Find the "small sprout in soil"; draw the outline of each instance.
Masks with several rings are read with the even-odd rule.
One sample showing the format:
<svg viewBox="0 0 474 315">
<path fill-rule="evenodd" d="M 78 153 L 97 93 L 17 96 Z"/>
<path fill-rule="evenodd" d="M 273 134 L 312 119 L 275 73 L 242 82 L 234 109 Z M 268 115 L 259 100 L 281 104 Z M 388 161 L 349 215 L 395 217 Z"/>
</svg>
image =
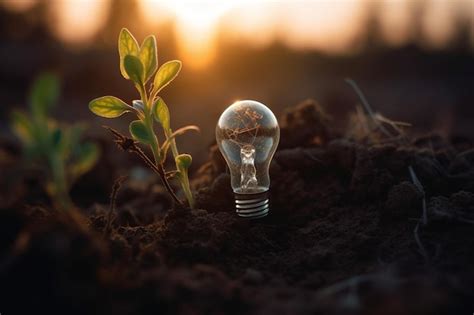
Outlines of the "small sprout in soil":
<svg viewBox="0 0 474 315">
<path fill-rule="evenodd" d="M 91 169 L 95 164 L 99 155 L 98 147 L 93 143 L 81 141 L 81 136 L 84 131 L 84 126 L 79 124 L 71 125 L 61 124 L 49 117 L 50 112 L 56 104 L 59 96 L 59 82 L 56 76 L 49 74 L 44 74 L 37 78 L 32 87 L 29 99 L 29 113 L 14 111 L 11 118 L 11 127 L 21 142 L 26 165 L 40 169 L 45 175 L 47 192 L 56 208 L 66 210 L 72 209 L 73 205 L 69 195 L 69 191 L 74 182 L 82 175 Z"/>
<path fill-rule="evenodd" d="M 127 112 L 134 112 L 139 120 L 132 121 L 129 126 L 129 131 L 134 140 L 149 147 L 153 153 L 154 163 L 131 141 L 127 150 L 138 154 L 153 170 L 159 174 L 165 186 L 176 202 L 180 203 L 168 182 L 168 177 L 164 167 L 169 149 L 170 149 L 174 158 L 176 169 L 172 172 L 179 182 L 190 207 L 194 208 L 194 201 L 189 182 L 188 170 L 192 160 L 190 154 L 180 154 L 175 141 L 177 136 L 191 130 L 199 131 L 197 126 L 189 126 L 183 127 L 173 132 L 170 123 L 170 115 L 168 107 L 163 99 L 159 95 L 163 88 L 169 84 L 180 72 L 182 64 L 179 60 L 169 61 L 158 67 L 156 40 L 153 35 L 147 36 L 140 47 L 133 35 L 124 27 L 120 33 L 118 41 L 118 48 L 120 59 L 120 70 L 123 77 L 132 81 L 140 96 L 140 100 L 133 101 L 131 106 L 115 96 L 107 96 L 96 98 L 89 103 L 89 108 L 94 114 L 106 118 L 116 118 Z M 154 121 L 158 122 L 162 127 L 165 139 L 161 145 L 154 128 Z M 118 141 L 127 139 L 111 129 Z"/>
</svg>

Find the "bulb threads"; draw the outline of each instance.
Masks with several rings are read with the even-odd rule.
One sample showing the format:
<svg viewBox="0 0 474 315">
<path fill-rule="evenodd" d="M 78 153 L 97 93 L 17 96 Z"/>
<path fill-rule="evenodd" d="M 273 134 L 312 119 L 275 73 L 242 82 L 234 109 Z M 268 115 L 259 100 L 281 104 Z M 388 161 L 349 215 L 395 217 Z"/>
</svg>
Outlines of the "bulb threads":
<svg viewBox="0 0 474 315">
<path fill-rule="evenodd" d="M 260 193 L 246 194 L 238 193 L 234 193 L 235 199 L 236 208 L 236 212 L 239 216 L 244 218 L 255 219 L 264 217 L 268 214 L 269 210 L 269 204 L 268 191 Z"/>
</svg>

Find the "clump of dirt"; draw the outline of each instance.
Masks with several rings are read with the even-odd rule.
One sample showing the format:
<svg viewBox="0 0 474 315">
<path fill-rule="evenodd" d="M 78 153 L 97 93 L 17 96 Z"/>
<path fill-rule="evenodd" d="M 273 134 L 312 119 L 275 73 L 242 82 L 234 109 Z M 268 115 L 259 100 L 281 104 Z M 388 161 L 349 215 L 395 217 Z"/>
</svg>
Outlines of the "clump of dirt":
<svg viewBox="0 0 474 315">
<path fill-rule="evenodd" d="M 193 184 L 196 189 L 197 209 L 193 210 L 171 206 L 170 200 L 153 178 L 145 186 L 132 177 L 124 186 L 117 201 L 110 234 L 104 233 L 109 219 L 108 205 L 95 204 L 72 215 L 56 213 L 47 206 L 18 206 L 0 211 L 1 252 L 0 275 L 3 302 L 1 312 L 16 313 L 31 308 L 46 310 L 50 313 L 78 313 L 124 314 L 137 313 L 191 314 L 419 314 L 472 312 L 474 269 L 474 164 L 471 158 L 472 143 L 458 140 L 454 142 L 432 135 L 397 144 L 360 143 L 339 137 L 329 124 L 330 118 L 316 102 L 306 101 L 287 112 L 281 120 L 282 143 L 271 165 L 271 215 L 259 220 L 243 220 L 235 214 L 229 176 L 224 162 L 216 146 L 211 147 L 209 159 L 194 176 Z M 415 183 L 408 167 L 413 169 L 419 183 Z"/>
<path fill-rule="evenodd" d="M 294 147 L 294 144 L 297 143 L 301 146 L 311 146 L 324 144 L 327 140 L 333 136 L 334 130 L 330 127 L 331 119 L 322 106 L 314 100 L 308 99 L 294 107 L 291 107 L 285 111 L 284 115 L 279 119 L 281 127 L 281 138 L 279 146 L 281 149 Z"/>
</svg>

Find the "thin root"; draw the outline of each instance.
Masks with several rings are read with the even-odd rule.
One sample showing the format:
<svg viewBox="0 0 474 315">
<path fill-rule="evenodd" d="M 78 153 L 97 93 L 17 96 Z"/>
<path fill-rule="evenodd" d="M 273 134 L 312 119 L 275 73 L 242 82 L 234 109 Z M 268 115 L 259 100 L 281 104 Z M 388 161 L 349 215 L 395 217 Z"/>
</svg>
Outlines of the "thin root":
<svg viewBox="0 0 474 315">
<path fill-rule="evenodd" d="M 120 176 L 115 180 L 113 185 L 112 190 L 110 197 L 110 203 L 109 210 L 106 227 L 104 231 L 104 236 L 107 237 L 110 235 L 112 222 L 113 220 L 113 213 L 115 213 L 116 201 L 117 195 L 120 188 L 123 183 L 128 177 L 126 176 Z"/>
</svg>

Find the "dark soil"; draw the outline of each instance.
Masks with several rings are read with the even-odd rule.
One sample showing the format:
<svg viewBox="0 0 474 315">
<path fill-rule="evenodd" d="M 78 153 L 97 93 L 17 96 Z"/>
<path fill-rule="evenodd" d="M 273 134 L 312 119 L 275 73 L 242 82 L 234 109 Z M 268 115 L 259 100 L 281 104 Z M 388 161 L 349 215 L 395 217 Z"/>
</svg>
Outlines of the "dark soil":
<svg viewBox="0 0 474 315">
<path fill-rule="evenodd" d="M 271 211 L 268 217 L 254 221 L 241 219 L 234 213 L 232 193 L 224 162 L 216 147 L 211 147 L 209 160 L 192 176 L 198 205 L 196 211 L 174 207 L 155 177 L 131 176 L 120 191 L 110 235 L 105 232 L 109 213 L 107 199 L 114 177 L 123 171 L 105 160 L 74 188 L 73 196 L 82 211 L 61 214 L 52 209 L 34 174 L 19 176 L 18 152 L 13 145 L 3 144 L 1 153 L 2 189 L 0 219 L 0 313 L 118 314 L 473 314 L 474 303 L 474 144 L 466 139 L 447 139 L 433 134 L 399 143 L 352 141 L 339 136 L 344 132 L 331 129 L 331 119 L 315 102 L 307 101 L 287 112 L 281 119 L 281 145 L 271 166 Z M 409 172 L 411 165 L 424 191 L 413 182 Z M 87 205 L 93 195 L 99 195 L 97 204 Z M 110 147 L 106 153 L 119 154 Z M 109 165 L 106 172 L 101 165 Z"/>
</svg>

